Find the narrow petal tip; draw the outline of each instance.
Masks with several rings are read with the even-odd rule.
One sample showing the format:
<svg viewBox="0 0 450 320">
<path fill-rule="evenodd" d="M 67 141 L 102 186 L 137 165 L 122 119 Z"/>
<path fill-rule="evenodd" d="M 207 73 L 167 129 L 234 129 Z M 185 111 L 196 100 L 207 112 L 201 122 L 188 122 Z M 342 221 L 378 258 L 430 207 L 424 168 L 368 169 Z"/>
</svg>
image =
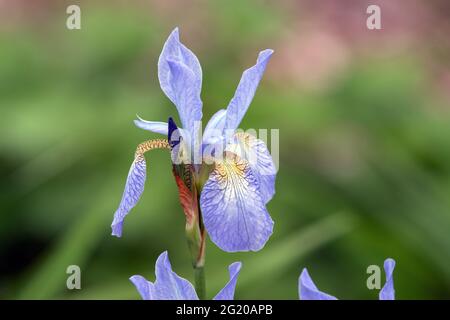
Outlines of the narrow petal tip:
<svg viewBox="0 0 450 320">
<path fill-rule="evenodd" d="M 242 266 L 242 262 L 234 262 L 228 267 L 230 279 L 229 281 L 219 293 L 215 296 L 213 300 L 233 300 L 238 276 Z"/>
<path fill-rule="evenodd" d="M 274 52 L 274 50 L 270 49 L 266 49 L 262 51 L 258 54 L 257 63 L 259 63 L 263 60 L 270 58 Z"/>
<path fill-rule="evenodd" d="M 129 278 L 129 279 L 137 289 L 143 300 L 151 300 L 153 295 L 152 290 L 153 292 L 153 283 L 147 280 L 142 276 L 138 275 L 135 275 Z"/>
<path fill-rule="evenodd" d="M 111 226 L 112 230 L 112 235 L 118 237 L 119 239 L 122 235 L 122 223 L 117 223 L 113 222 Z"/>
</svg>

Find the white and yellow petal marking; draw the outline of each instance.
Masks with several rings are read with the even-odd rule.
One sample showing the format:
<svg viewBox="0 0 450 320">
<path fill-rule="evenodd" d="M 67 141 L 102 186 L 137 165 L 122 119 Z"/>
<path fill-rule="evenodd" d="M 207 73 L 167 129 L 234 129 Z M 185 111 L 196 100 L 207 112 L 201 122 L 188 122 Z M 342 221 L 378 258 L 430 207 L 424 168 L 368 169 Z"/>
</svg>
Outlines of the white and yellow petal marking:
<svg viewBox="0 0 450 320">
<path fill-rule="evenodd" d="M 272 233 L 274 224 L 267 211 L 259 190 L 258 182 L 248 162 L 227 151 L 223 160 L 218 160 L 213 170 L 203 188 L 200 199 L 200 203 L 204 224 L 213 242 L 223 250 L 228 252 L 245 251 L 258 251 L 263 247 Z"/>
<path fill-rule="evenodd" d="M 266 145 L 261 139 L 258 139 L 249 133 L 239 132 L 234 135 L 233 143 L 228 144 L 226 150 L 230 151 L 247 160 L 257 180 L 260 187 L 260 194 L 265 204 L 270 201 L 275 193 L 275 179 L 277 171 L 275 165 Z"/>
<path fill-rule="evenodd" d="M 135 157 L 128 174 L 124 192 L 119 206 L 114 215 L 114 219 L 111 226 L 112 228 L 112 235 L 119 237 L 121 236 L 123 223 L 125 217 L 128 213 L 138 202 L 144 190 L 146 175 L 146 163 L 144 155 L 147 152 L 154 149 L 170 149 L 169 144 L 167 140 L 163 139 L 155 139 L 140 143 L 136 149 Z"/>
</svg>

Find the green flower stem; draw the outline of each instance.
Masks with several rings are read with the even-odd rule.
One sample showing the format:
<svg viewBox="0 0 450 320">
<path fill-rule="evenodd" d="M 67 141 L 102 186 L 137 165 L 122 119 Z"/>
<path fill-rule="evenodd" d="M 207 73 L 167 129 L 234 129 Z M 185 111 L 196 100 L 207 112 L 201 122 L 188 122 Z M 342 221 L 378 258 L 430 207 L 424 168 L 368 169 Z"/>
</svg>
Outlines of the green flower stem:
<svg viewBox="0 0 450 320">
<path fill-rule="evenodd" d="M 206 236 L 199 223 L 198 222 L 186 227 L 186 233 L 188 245 L 191 257 L 192 265 L 194 269 L 195 284 L 196 292 L 200 299 L 205 299 L 206 293 L 205 275 L 204 271 L 205 259 L 205 240 Z"/>
<path fill-rule="evenodd" d="M 195 281 L 195 288 L 198 296 L 200 300 L 205 300 L 206 298 L 206 286 L 205 275 L 204 266 L 200 266 L 198 267 L 194 267 Z"/>
</svg>

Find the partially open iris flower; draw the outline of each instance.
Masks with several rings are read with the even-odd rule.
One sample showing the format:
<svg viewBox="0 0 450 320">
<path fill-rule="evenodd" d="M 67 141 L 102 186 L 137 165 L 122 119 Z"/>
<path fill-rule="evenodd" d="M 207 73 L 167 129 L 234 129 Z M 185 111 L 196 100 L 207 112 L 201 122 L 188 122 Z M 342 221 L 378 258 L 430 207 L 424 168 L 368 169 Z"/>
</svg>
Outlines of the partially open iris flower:
<svg viewBox="0 0 450 320">
<path fill-rule="evenodd" d="M 121 237 L 124 218 L 137 203 L 144 189 L 146 174 L 145 152 L 157 148 L 170 148 L 173 171 L 179 191 L 179 197 L 186 216 L 186 228 L 198 234 L 196 250 L 204 250 L 205 230 L 216 245 L 226 252 L 247 251 L 258 251 L 264 246 L 272 233 L 274 224 L 266 208 L 266 204 L 270 201 L 275 192 L 275 183 L 276 169 L 271 156 L 264 142 L 248 134 L 236 131 L 252 100 L 273 51 L 265 50 L 259 53 L 256 64 L 244 72 L 236 91 L 227 108 L 216 112 L 207 124 L 201 138 L 202 103 L 200 96 L 202 81 L 202 71 L 197 57 L 179 41 L 178 28 L 170 34 L 164 46 L 158 62 L 158 75 L 161 88 L 166 95 L 176 106 L 181 124 L 180 129 L 170 117 L 168 123 L 147 121 L 140 118 L 134 122 L 140 128 L 168 136 L 168 140 L 162 139 L 150 140 L 139 145 L 127 179 L 124 193 L 118 209 L 115 213 L 112 225 L 112 234 Z"/>
<path fill-rule="evenodd" d="M 299 278 L 299 295 L 301 300 L 337 300 L 337 298 L 335 297 L 320 291 L 315 285 L 312 280 L 306 268 L 304 268 Z M 395 300 L 395 293 L 394 286 L 393 273 L 395 266 L 395 262 L 393 259 L 389 258 L 384 261 L 384 268 L 386 275 L 386 281 L 384 286 L 380 291 L 379 296 L 379 300 Z"/>
<path fill-rule="evenodd" d="M 130 281 L 135 285 L 143 300 L 199 300 L 196 292 L 192 284 L 187 280 L 179 276 L 174 272 L 172 270 L 167 251 L 165 251 L 157 259 L 155 267 L 155 272 L 156 278 L 155 282 L 151 282 L 139 275 L 130 276 Z M 230 280 L 212 300 L 233 300 L 237 280 L 242 264 L 239 262 L 235 262 L 229 266 L 229 270 Z"/>
</svg>

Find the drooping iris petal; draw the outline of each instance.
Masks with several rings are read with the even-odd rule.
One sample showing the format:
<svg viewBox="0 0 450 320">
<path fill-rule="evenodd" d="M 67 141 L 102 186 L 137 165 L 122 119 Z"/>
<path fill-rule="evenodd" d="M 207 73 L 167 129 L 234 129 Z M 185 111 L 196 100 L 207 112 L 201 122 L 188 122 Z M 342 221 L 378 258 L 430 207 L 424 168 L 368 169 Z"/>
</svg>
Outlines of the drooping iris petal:
<svg viewBox="0 0 450 320">
<path fill-rule="evenodd" d="M 122 235 L 122 231 L 123 221 L 125 217 L 128 213 L 136 204 L 139 200 L 144 190 L 144 186 L 146 177 L 146 164 L 145 159 L 143 156 L 135 158 L 132 164 L 127 177 L 125 188 L 120 204 L 114 215 L 114 218 L 111 226 L 112 228 L 112 235 L 119 237 Z"/>
<path fill-rule="evenodd" d="M 138 119 L 134 121 L 135 125 L 140 128 L 149 131 L 165 135 L 169 134 L 168 133 L 168 124 L 164 122 L 155 121 L 151 121 L 145 120 L 141 118 L 138 115 Z"/>
<path fill-rule="evenodd" d="M 162 89 L 170 100 L 174 103 L 177 108 L 183 128 L 188 131 L 192 139 L 196 138 L 198 128 L 194 128 L 194 123 L 201 120 L 202 116 L 202 103 L 200 97 L 202 77 L 202 73 L 199 61 L 195 55 L 179 41 L 178 29 L 175 29 L 169 37 L 164 46 L 158 62 L 158 75 Z M 190 141 L 190 138 L 185 137 L 185 140 Z"/>
<path fill-rule="evenodd" d="M 235 135 L 235 141 L 228 145 L 226 150 L 230 151 L 247 160 L 249 163 L 253 173 L 258 181 L 261 196 L 265 204 L 270 201 L 275 193 L 275 180 L 277 171 L 271 155 L 264 141 L 253 136 L 247 133 L 240 132 Z"/>
<path fill-rule="evenodd" d="M 386 275 L 386 282 L 379 294 L 379 299 L 382 300 L 395 300 L 395 293 L 394 284 L 393 273 L 395 266 L 395 260 L 389 258 L 385 260 L 384 264 L 384 268 Z"/>
<path fill-rule="evenodd" d="M 227 252 L 246 251 L 258 251 L 263 247 L 273 232 L 273 222 L 267 211 L 263 200 L 260 194 L 258 182 L 247 161 L 227 152 L 225 157 L 216 161 L 215 168 L 211 173 L 201 192 L 200 203 L 204 224 L 211 239 L 218 247 Z"/>
<path fill-rule="evenodd" d="M 233 300 L 234 298 L 234 294 L 237 280 L 240 270 L 243 264 L 239 262 L 235 262 L 229 266 L 229 271 L 230 279 L 229 281 L 214 298 L 213 300 Z"/>
<path fill-rule="evenodd" d="M 170 149 L 169 142 L 165 139 L 152 139 L 154 140 L 149 140 L 142 143 L 137 146 L 135 154 L 135 158 L 132 164 L 127 177 L 125 188 L 120 204 L 114 215 L 114 218 L 111 226 L 112 228 L 112 235 L 120 237 L 122 233 L 123 222 L 126 216 L 129 212 L 138 202 L 144 190 L 146 175 L 146 163 L 144 155 L 147 152 L 154 149 Z"/>
<path fill-rule="evenodd" d="M 223 134 L 223 130 L 225 125 L 226 115 L 226 111 L 225 109 L 221 109 L 213 115 L 206 125 L 203 135 L 203 144 L 213 144 L 217 142 L 217 140 L 221 138 Z"/>
<path fill-rule="evenodd" d="M 234 96 L 231 100 L 227 108 L 227 113 L 226 118 L 225 129 L 229 129 L 233 130 L 237 129 L 251 102 L 255 94 L 257 88 L 265 70 L 267 64 L 274 50 L 267 49 L 259 53 L 256 64 L 252 67 L 244 71 Z"/>
<path fill-rule="evenodd" d="M 154 290 L 154 286 L 153 283 L 147 280 L 143 277 L 139 275 L 135 275 L 131 277 L 130 276 L 130 280 L 135 286 L 141 296 L 143 300 L 154 300 L 153 294 Z"/>
<path fill-rule="evenodd" d="M 313 282 L 306 268 L 304 268 L 299 278 L 299 296 L 301 300 L 337 300 L 335 297 L 320 291 L 318 289 Z"/>
</svg>

